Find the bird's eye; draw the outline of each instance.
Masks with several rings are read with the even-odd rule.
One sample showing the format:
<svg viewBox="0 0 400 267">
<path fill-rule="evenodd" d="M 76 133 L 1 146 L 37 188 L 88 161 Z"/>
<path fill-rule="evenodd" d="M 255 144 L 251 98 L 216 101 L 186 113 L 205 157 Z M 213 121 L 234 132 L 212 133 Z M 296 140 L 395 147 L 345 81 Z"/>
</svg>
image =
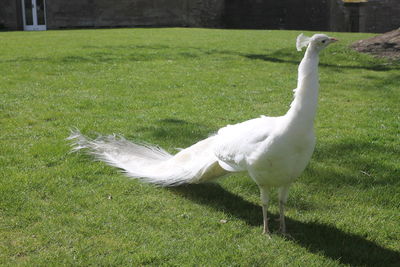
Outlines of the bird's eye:
<svg viewBox="0 0 400 267">
<path fill-rule="evenodd" d="M 322 40 L 322 43 L 325 43 L 326 41 L 327 40 Z"/>
</svg>

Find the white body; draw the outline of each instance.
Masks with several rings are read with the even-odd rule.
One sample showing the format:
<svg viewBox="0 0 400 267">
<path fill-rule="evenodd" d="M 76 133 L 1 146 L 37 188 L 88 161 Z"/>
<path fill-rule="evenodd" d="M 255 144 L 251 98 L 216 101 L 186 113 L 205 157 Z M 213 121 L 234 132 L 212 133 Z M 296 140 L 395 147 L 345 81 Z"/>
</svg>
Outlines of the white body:
<svg viewBox="0 0 400 267">
<path fill-rule="evenodd" d="M 314 123 L 317 108 L 318 90 L 318 55 L 319 51 L 335 40 L 324 35 L 314 35 L 311 39 L 300 35 L 297 40 L 298 49 L 308 45 L 305 55 L 299 66 L 298 73 L 298 82 L 293 101 L 289 110 L 283 117 L 269 117 L 265 116 L 222 128 L 216 134 L 185 149 L 173 156 L 160 148 L 145 144 L 131 143 L 120 137 L 110 136 L 92 140 L 87 139 L 77 131 L 72 133 L 69 139 L 75 139 L 75 150 L 86 148 L 100 159 L 125 171 L 128 176 L 141 179 L 147 182 L 165 186 L 172 186 L 187 183 L 198 183 L 211 180 L 233 172 L 246 171 L 260 188 L 264 214 L 264 231 L 268 232 L 266 209 L 268 205 L 268 190 L 272 187 L 280 187 L 281 226 L 284 230 L 283 205 L 286 201 L 289 186 L 303 171 L 309 162 L 315 146 Z"/>
</svg>

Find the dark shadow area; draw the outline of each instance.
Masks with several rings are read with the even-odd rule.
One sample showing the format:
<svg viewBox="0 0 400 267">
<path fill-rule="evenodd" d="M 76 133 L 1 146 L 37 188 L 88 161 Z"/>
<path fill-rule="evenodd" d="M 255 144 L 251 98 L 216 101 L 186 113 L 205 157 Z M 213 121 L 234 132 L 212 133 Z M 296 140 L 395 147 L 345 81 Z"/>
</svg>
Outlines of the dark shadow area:
<svg viewBox="0 0 400 267">
<path fill-rule="evenodd" d="M 362 69 L 374 71 L 378 71 L 399 70 L 400 68 L 400 64 L 393 63 L 389 64 L 384 64 L 376 59 L 375 61 L 361 62 L 357 62 L 365 64 L 351 65 L 341 64 L 339 65 L 335 64 L 331 64 L 320 62 L 319 66 L 321 67 L 330 68 L 337 71 L 341 69 Z M 291 49 L 289 53 L 288 49 L 281 49 L 269 54 L 243 54 L 242 56 L 249 59 L 256 60 L 261 60 L 269 62 L 278 63 L 286 63 L 295 65 L 299 65 L 301 59 L 293 60 L 293 58 L 297 58 L 291 51 Z"/>
<path fill-rule="evenodd" d="M 304 29 L 313 30 L 328 30 L 330 26 L 327 19 L 331 16 L 330 12 L 329 3 L 322 1 L 311 1 L 307 0 L 303 1 L 252 1 L 230 0 L 225 2 L 223 16 L 223 23 L 226 28 L 251 29 L 283 29 L 300 30 Z"/>
<path fill-rule="evenodd" d="M 212 129 L 204 125 L 190 122 L 183 120 L 172 118 L 166 118 L 157 121 L 157 123 L 151 126 L 141 127 L 136 130 L 150 135 L 158 139 L 166 139 L 171 140 L 180 147 L 183 148 L 187 147 L 195 143 L 208 137 L 214 131 L 218 129 Z"/>
<path fill-rule="evenodd" d="M 228 191 L 227 191 L 217 183 L 205 183 L 207 184 L 188 185 L 168 188 L 169 190 L 179 195 L 197 203 L 210 206 L 215 209 L 223 211 L 228 213 L 252 226 L 258 226 L 262 225 L 262 212 L 261 207 L 243 199 L 239 196 L 235 195 Z"/>
<path fill-rule="evenodd" d="M 243 56 L 249 59 L 256 60 L 261 60 L 276 63 L 289 63 L 298 65 L 301 62 L 299 61 L 291 60 L 287 60 L 276 57 L 271 56 L 266 54 L 244 54 Z"/>
<path fill-rule="evenodd" d="M 388 91 L 393 90 L 397 90 L 400 86 L 400 74 L 396 73 L 388 73 L 384 78 L 378 77 L 380 76 L 372 75 L 373 74 L 363 76 L 363 78 L 371 81 L 371 84 L 367 86 L 368 85 L 362 86 L 366 89 L 371 90 Z"/>
<path fill-rule="evenodd" d="M 84 48 L 108 50 L 110 52 L 103 52 L 103 55 L 94 53 L 89 54 L 89 57 L 97 58 L 96 60 L 104 61 L 104 53 L 114 53 L 119 50 L 126 51 L 126 49 L 131 49 L 136 53 L 128 54 L 124 54 L 124 60 L 139 61 L 162 59 L 197 58 L 205 56 L 220 55 L 226 55 L 244 57 L 253 60 L 261 60 L 274 63 L 286 63 L 296 65 L 300 63 L 303 53 L 298 53 L 291 48 L 278 49 L 271 53 L 261 54 L 249 54 L 226 50 L 209 49 L 205 49 L 194 47 L 171 47 L 164 45 L 151 45 L 147 46 L 141 45 L 134 45 L 130 46 L 107 46 L 101 47 L 91 46 L 87 46 Z M 357 64 L 351 65 L 341 64 L 339 65 L 320 62 L 321 67 L 331 68 L 337 71 L 344 69 L 363 69 L 375 71 L 379 71 L 396 70 L 400 69 L 400 64 L 393 63 L 387 64 L 381 61 L 372 59 L 366 62 L 357 62 Z M 160 51 L 161 49 L 163 53 L 154 53 L 150 51 Z M 175 52 L 178 50 L 183 52 Z"/>
<path fill-rule="evenodd" d="M 378 142 L 373 142 L 371 136 L 371 142 L 349 138 L 339 140 L 335 143 L 323 143 L 318 144 L 311 161 L 305 172 L 309 174 L 300 176 L 301 182 L 309 185 L 315 188 L 323 188 L 333 193 L 339 191 L 347 192 L 352 191 L 356 192 L 353 197 L 359 202 L 384 209 L 392 210 L 399 206 L 399 201 L 396 193 L 400 187 L 400 168 L 396 163 L 399 159 L 400 151 L 399 147 L 386 145 Z"/>
<path fill-rule="evenodd" d="M 272 52 L 263 54 L 242 54 L 243 57 L 253 60 L 259 60 L 276 63 L 287 63 L 297 65 L 299 64 L 302 58 L 303 53 L 297 53 L 295 52 L 295 48 L 291 49 L 287 48 L 283 48 L 281 49 L 277 49 Z"/>
<path fill-rule="evenodd" d="M 78 55 L 71 55 L 56 57 L 39 57 L 41 58 L 30 57 L 18 58 L 6 60 L 0 60 L 0 63 L 35 62 L 66 63 L 82 63 L 86 62 L 93 63 L 122 62 L 165 60 L 193 59 L 207 56 L 224 55 L 228 55 L 234 57 L 243 57 L 252 60 L 261 60 L 274 63 L 286 63 L 296 65 L 300 63 L 303 53 L 297 53 L 293 48 L 286 48 L 275 50 L 271 53 L 259 54 L 253 54 L 241 53 L 236 51 L 212 49 L 207 49 L 196 47 L 175 47 L 164 45 L 137 45 L 95 46 L 91 45 L 81 47 L 88 52 Z M 321 62 L 319 66 L 329 68 L 335 71 L 339 71 L 343 69 L 363 69 L 377 71 L 400 70 L 400 64 L 395 62 L 387 63 L 385 61 L 372 59 L 362 62 L 357 62 L 353 65 L 343 64 L 330 64 Z M 338 52 L 339 61 L 342 60 L 345 64 L 348 59 Z"/>
<path fill-rule="evenodd" d="M 287 222 L 288 230 L 294 242 L 304 247 L 313 253 L 320 253 L 343 264 L 348 264 L 358 266 L 399 266 L 400 262 L 400 253 L 380 246 L 375 243 L 355 234 L 347 233 L 332 226 L 323 224 L 316 222 L 303 222 L 287 218 Z M 261 235 L 262 216 L 261 207 L 227 191 L 218 184 L 202 184 L 200 185 L 190 185 L 173 188 L 169 190 L 180 196 L 201 204 L 206 205 L 218 210 L 228 213 L 252 226 L 259 227 Z M 270 226 L 272 231 L 276 230 L 278 226 L 275 220 L 279 217 L 275 214 L 270 214 Z"/>
<path fill-rule="evenodd" d="M 327 172 L 314 167 L 310 170 L 318 175 L 316 177 L 324 177 L 319 181 L 321 182 L 338 187 L 345 185 L 354 186 L 361 188 L 367 188 L 390 185 L 393 186 L 400 185 L 400 167 L 396 167 L 392 164 L 385 164 L 381 159 L 380 155 L 390 156 L 392 158 L 399 157 L 400 153 L 400 149 L 394 146 L 390 147 L 376 142 L 368 142 L 351 139 L 343 139 L 336 143 L 318 145 L 314 153 L 313 158 L 314 161 L 329 162 L 333 162 L 333 164 L 340 164 L 341 168 L 355 171 L 353 176 L 349 175 L 343 176 L 342 174 L 331 171 Z M 345 158 L 352 160 L 346 161 L 337 159 L 343 159 L 343 155 L 347 155 Z M 369 153 L 369 157 L 365 157 L 365 153 Z M 320 182 L 314 180 L 314 184 Z"/>
<path fill-rule="evenodd" d="M 105 49 L 116 50 L 120 50 L 133 49 L 131 50 L 138 49 L 149 49 L 153 50 L 164 49 L 170 49 L 171 47 L 164 45 L 156 44 L 158 45 L 107 45 L 103 46 L 87 45 L 81 47 L 84 49 Z"/>
</svg>

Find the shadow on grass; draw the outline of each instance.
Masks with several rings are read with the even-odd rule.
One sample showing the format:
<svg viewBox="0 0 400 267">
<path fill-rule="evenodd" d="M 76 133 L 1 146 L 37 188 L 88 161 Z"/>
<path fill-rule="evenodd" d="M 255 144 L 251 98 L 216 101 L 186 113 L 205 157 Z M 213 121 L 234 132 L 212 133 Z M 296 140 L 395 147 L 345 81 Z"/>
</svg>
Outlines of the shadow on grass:
<svg viewBox="0 0 400 267">
<path fill-rule="evenodd" d="M 143 127 L 136 130 L 142 132 L 149 134 L 158 139 L 166 139 L 171 140 L 178 145 L 183 148 L 191 145 L 195 143 L 208 137 L 213 132 L 210 128 L 204 125 L 190 122 L 183 120 L 172 118 L 166 118 L 158 121 L 155 125 Z"/>
<path fill-rule="evenodd" d="M 372 83 L 368 85 L 366 84 L 363 85 L 363 90 L 376 90 L 380 92 L 388 92 L 395 91 L 395 93 L 400 86 L 400 74 L 396 73 L 389 73 L 383 78 L 373 74 L 363 76 L 363 78 Z M 355 87 L 359 86 L 359 84 L 354 84 Z"/>
<path fill-rule="evenodd" d="M 314 161 L 321 162 L 331 162 L 330 165 L 336 165 L 342 169 L 355 171 L 352 175 L 339 173 L 332 170 L 324 170 L 312 167 L 311 172 L 317 173 L 313 176 L 325 178 L 312 182 L 320 182 L 324 184 L 329 184 L 338 187 L 345 185 L 357 187 L 361 189 L 388 185 L 393 186 L 400 185 L 399 177 L 400 173 L 400 168 L 396 168 L 395 164 L 391 164 L 382 159 L 391 157 L 393 161 L 400 153 L 400 148 L 393 146 L 385 146 L 381 143 L 356 140 L 352 138 L 342 139 L 337 142 L 328 144 L 323 144 L 317 147 L 313 157 Z"/>
<path fill-rule="evenodd" d="M 378 71 L 399 70 L 400 68 L 400 64 L 393 63 L 391 64 L 383 64 L 382 61 L 377 60 L 373 61 L 370 60 L 366 61 L 362 62 L 357 62 L 357 64 L 351 65 L 344 64 L 336 65 L 337 64 L 320 63 L 319 66 L 322 67 L 330 68 L 334 70 L 338 71 L 342 69 L 362 69 L 374 71 Z M 261 60 L 269 62 L 278 63 L 285 63 L 289 64 L 298 65 L 301 59 L 293 60 L 293 58 L 297 58 L 294 53 L 290 50 L 286 49 L 279 49 L 272 53 L 266 54 L 241 54 L 246 58 L 254 60 Z"/>
<path fill-rule="evenodd" d="M 400 260 L 400 253 L 380 246 L 375 243 L 355 234 L 347 233 L 332 226 L 315 222 L 303 222 L 287 218 L 287 225 L 294 242 L 306 248 L 313 253 L 320 253 L 343 264 L 370 266 L 399 266 Z M 227 191 L 218 184 L 201 184 L 199 185 L 188 185 L 169 189 L 174 193 L 198 203 L 210 206 L 215 209 L 228 213 L 252 226 L 260 226 L 260 233 L 261 235 L 262 215 L 261 207 Z M 270 214 L 271 219 L 270 221 L 272 229 L 278 229 L 277 223 L 273 222 L 279 217 L 275 214 Z"/>
<path fill-rule="evenodd" d="M 27 57 L 4 60 L 0 60 L 0 63 L 27 62 L 42 62 L 61 63 L 65 64 L 72 63 L 127 62 L 142 61 L 167 60 L 202 58 L 206 56 L 228 55 L 234 57 L 243 57 L 252 60 L 261 60 L 274 63 L 281 63 L 299 65 L 302 54 L 298 54 L 290 48 L 278 49 L 270 53 L 260 54 L 250 54 L 227 50 L 207 49 L 196 47 L 175 47 L 164 45 L 128 45 L 124 46 L 119 45 L 113 46 L 107 46 L 82 46 L 84 53 L 79 54 L 67 55 L 59 57 Z M 387 63 L 381 60 L 371 59 L 359 59 L 353 60 L 354 65 L 342 64 L 338 65 L 334 64 L 320 63 L 320 66 L 330 68 L 336 71 L 343 69 L 363 69 L 375 71 L 400 70 L 400 64 L 395 62 Z M 347 57 L 338 53 L 339 61 L 343 59 L 345 63 L 349 61 Z"/>
<path fill-rule="evenodd" d="M 83 58 L 87 61 L 90 57 L 93 61 L 108 61 L 111 55 L 117 60 L 122 58 L 115 51 L 121 50 L 124 60 L 135 61 L 166 60 L 185 58 L 198 58 L 206 56 L 226 55 L 234 57 L 242 57 L 253 60 L 261 60 L 276 63 L 281 63 L 297 65 L 301 62 L 302 54 L 299 54 L 291 48 L 287 48 L 275 50 L 271 53 L 265 54 L 248 54 L 235 51 L 212 49 L 205 49 L 197 47 L 172 47 L 164 45 L 155 46 L 151 45 L 147 46 L 141 45 L 135 46 L 115 46 L 93 47 L 88 47 L 91 49 L 102 49 L 102 52 L 92 52 L 87 54 L 88 58 Z M 334 64 L 320 63 L 320 66 L 330 68 L 336 71 L 340 71 L 342 69 L 363 69 L 375 71 L 381 71 L 396 70 L 400 69 L 400 65 L 395 62 L 391 62 L 391 64 L 385 63 L 383 61 L 372 58 L 367 60 L 359 60 L 354 64 L 350 65 L 346 64 L 342 64 L 338 65 Z M 135 51 L 127 56 L 126 50 Z M 343 55 L 339 55 L 339 57 L 343 59 Z M 348 57 L 346 57 L 346 62 L 348 61 Z"/>
</svg>

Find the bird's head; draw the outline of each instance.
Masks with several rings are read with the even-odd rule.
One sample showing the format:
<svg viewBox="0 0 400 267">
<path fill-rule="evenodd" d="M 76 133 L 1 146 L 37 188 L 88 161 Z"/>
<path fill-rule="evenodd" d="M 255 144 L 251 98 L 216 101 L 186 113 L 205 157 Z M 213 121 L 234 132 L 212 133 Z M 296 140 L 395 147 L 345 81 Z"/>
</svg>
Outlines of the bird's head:
<svg viewBox="0 0 400 267">
<path fill-rule="evenodd" d="M 296 46 L 298 51 L 301 51 L 302 48 L 308 46 L 312 47 L 318 51 L 322 50 L 330 44 L 339 41 L 336 39 L 328 36 L 324 34 L 316 34 L 311 37 L 307 37 L 302 34 L 301 34 L 297 37 Z"/>
</svg>

